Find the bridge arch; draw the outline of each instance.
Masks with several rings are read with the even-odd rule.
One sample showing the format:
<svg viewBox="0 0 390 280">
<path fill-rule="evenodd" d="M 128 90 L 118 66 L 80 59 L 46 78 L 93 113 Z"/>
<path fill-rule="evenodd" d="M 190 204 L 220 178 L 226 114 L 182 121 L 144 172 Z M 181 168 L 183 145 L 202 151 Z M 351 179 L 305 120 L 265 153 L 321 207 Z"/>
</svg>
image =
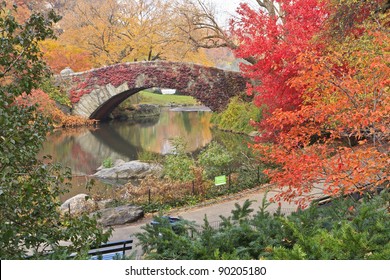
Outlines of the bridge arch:
<svg viewBox="0 0 390 280">
<path fill-rule="evenodd" d="M 130 96 L 144 89 L 155 87 L 178 89 L 182 94 L 192 96 L 214 111 L 219 111 L 226 107 L 231 96 L 237 95 L 245 90 L 246 81 L 239 72 L 227 71 L 212 67 L 207 67 L 195 64 L 189 63 L 158 61 L 148 62 L 124 63 L 78 73 L 73 73 L 60 76 L 60 82 L 64 84 L 70 95 L 73 107 L 73 114 L 88 118 L 102 120 L 106 119 L 113 110 L 122 102 Z"/>
</svg>

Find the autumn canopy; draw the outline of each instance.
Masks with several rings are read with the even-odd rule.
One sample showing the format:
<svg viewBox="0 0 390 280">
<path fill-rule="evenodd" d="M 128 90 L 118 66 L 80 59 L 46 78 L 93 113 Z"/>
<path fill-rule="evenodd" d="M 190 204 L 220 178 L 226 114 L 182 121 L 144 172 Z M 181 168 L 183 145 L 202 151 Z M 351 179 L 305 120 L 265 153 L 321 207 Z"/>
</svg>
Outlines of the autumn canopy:
<svg viewBox="0 0 390 280">
<path fill-rule="evenodd" d="M 213 64 L 206 50 L 215 47 L 229 47 L 237 57 L 247 61 L 240 66 L 241 73 L 249 80 L 246 91 L 263 113 L 263 119 L 259 122 L 252 122 L 261 135 L 253 148 L 261 154 L 260 159 L 272 166 L 267 172 L 271 182 L 280 187 L 281 191 L 275 199 L 293 200 L 303 207 L 317 192 L 334 195 L 380 189 L 389 187 L 390 94 L 389 89 L 390 73 L 389 0 L 256 0 L 257 5 L 239 4 L 237 17 L 231 19 L 228 30 L 221 28 L 204 2 L 197 0 L 166 1 L 162 0 L 84 1 L 48 1 L 63 17 L 56 27 L 57 40 L 46 40 L 41 43 L 45 59 L 55 73 L 69 66 L 76 71 L 125 62 L 162 60 L 195 62 L 208 66 Z M 28 14 L 31 9 L 43 9 L 42 1 L 20 1 L 21 10 Z"/>
<path fill-rule="evenodd" d="M 274 199 L 293 200 L 303 207 L 316 192 L 334 195 L 389 187 L 390 94 L 389 90 L 390 64 L 389 11 L 385 1 L 336 1 L 302 0 L 292 1 L 278 0 L 271 10 L 255 9 L 243 4 L 239 7 L 240 19 L 232 21 L 233 32 L 242 45 L 236 50 L 236 55 L 243 58 L 250 56 L 257 60 L 254 64 L 242 66 L 243 74 L 255 81 L 248 86 L 247 94 L 254 95 L 254 102 L 259 106 L 266 106 L 268 113 L 262 122 L 255 124 L 263 134 L 260 140 L 268 142 L 256 144 L 252 147 L 263 155 L 263 159 L 277 167 L 267 171 L 272 183 L 280 187 L 281 191 Z"/>
</svg>

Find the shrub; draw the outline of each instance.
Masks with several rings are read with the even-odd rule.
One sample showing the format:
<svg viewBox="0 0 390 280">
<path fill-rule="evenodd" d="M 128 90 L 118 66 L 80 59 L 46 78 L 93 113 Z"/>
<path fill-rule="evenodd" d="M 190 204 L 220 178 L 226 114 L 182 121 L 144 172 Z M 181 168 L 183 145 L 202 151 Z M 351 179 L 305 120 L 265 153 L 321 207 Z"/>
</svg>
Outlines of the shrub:
<svg viewBox="0 0 390 280">
<path fill-rule="evenodd" d="M 195 179 L 192 169 L 195 165 L 195 161 L 185 152 L 186 148 L 186 144 L 184 140 L 180 138 L 174 138 L 170 140 L 173 147 L 173 154 L 167 155 L 164 162 L 164 173 L 169 179 L 178 181 L 183 182 L 189 182 Z"/>
<path fill-rule="evenodd" d="M 95 125 L 98 121 L 82 118 L 84 117 L 67 115 L 60 110 L 56 105 L 54 100 L 49 97 L 49 95 L 40 89 L 32 90 L 30 94 L 26 94 L 24 93 L 16 98 L 15 101 L 16 104 L 23 107 L 27 107 L 36 106 L 38 112 L 46 117 L 52 121 L 54 127 L 75 127 L 87 125 Z"/>
<path fill-rule="evenodd" d="M 175 155 L 170 155 L 166 156 L 164 163 L 164 175 L 165 175 L 172 180 L 176 180 L 182 182 L 188 182 L 193 181 L 194 177 L 192 173 L 192 167 L 194 167 L 195 163 L 193 159 L 187 155 L 183 154 L 173 154 Z"/>
<path fill-rule="evenodd" d="M 40 83 L 39 88 L 43 91 L 47 93 L 52 100 L 54 100 L 60 104 L 66 106 L 71 107 L 71 102 L 69 97 L 67 93 L 63 91 L 59 88 L 54 85 L 50 79 L 46 78 Z"/>
<path fill-rule="evenodd" d="M 211 142 L 205 150 L 200 153 L 198 160 L 198 162 L 204 170 L 204 174 L 207 178 L 211 179 L 217 176 L 226 174 L 230 172 L 230 165 L 233 161 L 233 157 L 222 145 L 217 142 Z"/>
<path fill-rule="evenodd" d="M 113 160 L 111 158 L 107 158 L 103 160 L 102 164 L 104 168 L 109 168 L 113 167 Z"/>
<path fill-rule="evenodd" d="M 218 114 L 213 115 L 212 121 L 219 129 L 242 133 L 248 133 L 254 130 L 253 126 L 251 124 L 252 120 L 253 121 L 257 122 L 261 120 L 262 116 L 262 108 L 259 108 L 250 102 L 242 100 L 240 97 L 236 96 L 230 99 L 227 109 L 222 112 Z"/>
<path fill-rule="evenodd" d="M 222 221 L 217 227 L 211 226 L 206 217 L 202 226 L 183 221 L 186 230 L 178 232 L 173 231 L 171 226 L 166 225 L 156 228 L 149 225 L 145 226 L 143 233 L 137 234 L 147 258 L 154 259 L 279 259 L 303 259 L 310 260 L 327 259 L 331 260 L 346 259 L 382 259 L 386 260 L 390 258 L 390 245 L 388 241 L 390 237 L 389 193 L 384 191 L 382 195 L 377 195 L 370 199 L 366 196 L 362 201 L 357 201 L 349 197 L 342 197 L 333 201 L 330 205 L 320 207 L 314 204 L 307 209 L 298 211 L 288 216 L 282 215 L 280 211 L 270 214 L 267 210 L 268 204 L 264 198 L 262 207 L 253 215 L 253 211 L 250 207 L 252 203 L 248 200 L 241 206 L 237 204 L 229 217 L 221 217 Z"/>
<path fill-rule="evenodd" d="M 162 161 L 162 157 L 161 154 L 149 151 L 142 151 L 137 153 L 138 159 L 139 160 L 143 162 L 160 162 Z"/>
</svg>

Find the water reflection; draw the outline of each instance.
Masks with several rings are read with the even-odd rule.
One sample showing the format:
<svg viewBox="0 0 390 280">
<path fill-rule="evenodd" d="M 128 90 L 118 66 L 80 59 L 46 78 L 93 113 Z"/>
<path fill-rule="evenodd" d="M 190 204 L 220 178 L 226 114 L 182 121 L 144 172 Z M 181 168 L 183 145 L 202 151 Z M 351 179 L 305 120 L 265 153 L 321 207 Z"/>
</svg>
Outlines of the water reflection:
<svg viewBox="0 0 390 280">
<path fill-rule="evenodd" d="M 140 152 L 145 151 L 166 154 L 172 149 L 169 139 L 175 137 L 182 137 L 188 143 L 186 151 L 197 153 L 213 139 L 222 144 L 235 156 L 248 152 L 248 143 L 250 139 L 246 136 L 211 129 L 210 119 L 212 112 L 176 111 L 164 110 L 159 118 L 135 123 L 127 122 L 114 122 L 102 124 L 97 128 L 85 128 L 61 130 L 55 132 L 47 138 L 40 155 L 51 155 L 54 162 L 59 162 L 72 169 L 73 175 L 80 175 L 72 177 L 72 190 L 59 198 L 63 201 L 80 193 L 86 193 L 95 195 L 112 193 L 116 186 L 123 184 L 125 182 L 111 182 L 97 181 L 91 190 L 86 189 L 87 184 L 90 179 L 87 175 L 93 174 L 105 159 L 109 158 L 113 160 L 120 159 L 127 161 L 137 159 Z"/>
<path fill-rule="evenodd" d="M 205 146 L 212 140 L 212 136 L 210 122 L 211 112 L 188 112 L 163 110 L 159 118 L 145 122 L 139 122 L 135 123 L 127 122 L 114 122 L 102 124 L 97 128 L 86 128 L 57 131 L 48 137 L 47 141 L 44 144 L 40 155 L 50 154 L 55 162 L 59 162 L 71 168 L 74 174 L 81 175 L 88 175 L 94 173 L 97 168 L 102 164 L 103 160 L 110 158 L 115 161 L 117 159 L 122 159 L 126 161 L 138 159 L 139 153 L 143 151 L 153 152 L 163 154 L 169 153 L 172 149 L 169 139 L 176 137 L 181 137 L 188 143 L 187 148 L 187 152 L 193 152 Z"/>
</svg>

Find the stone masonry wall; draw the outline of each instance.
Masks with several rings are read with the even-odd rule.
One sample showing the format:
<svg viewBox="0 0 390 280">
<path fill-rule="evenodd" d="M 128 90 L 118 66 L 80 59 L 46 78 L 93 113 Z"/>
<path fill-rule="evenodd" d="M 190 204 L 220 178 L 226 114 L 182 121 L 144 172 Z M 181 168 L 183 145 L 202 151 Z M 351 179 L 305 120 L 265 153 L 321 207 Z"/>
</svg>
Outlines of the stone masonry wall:
<svg viewBox="0 0 390 280">
<path fill-rule="evenodd" d="M 200 101 L 214 111 L 219 111 L 226 107 L 230 98 L 244 91 L 246 84 L 246 80 L 237 72 L 225 71 L 220 69 L 187 63 L 158 61 L 156 62 L 143 62 L 119 64 L 79 73 L 73 73 L 62 76 L 62 81 L 66 86 L 70 95 L 73 106 L 73 114 L 91 118 L 102 119 L 124 100 L 140 90 L 153 87 L 168 88 L 176 89 L 183 94 L 192 96 Z"/>
</svg>

